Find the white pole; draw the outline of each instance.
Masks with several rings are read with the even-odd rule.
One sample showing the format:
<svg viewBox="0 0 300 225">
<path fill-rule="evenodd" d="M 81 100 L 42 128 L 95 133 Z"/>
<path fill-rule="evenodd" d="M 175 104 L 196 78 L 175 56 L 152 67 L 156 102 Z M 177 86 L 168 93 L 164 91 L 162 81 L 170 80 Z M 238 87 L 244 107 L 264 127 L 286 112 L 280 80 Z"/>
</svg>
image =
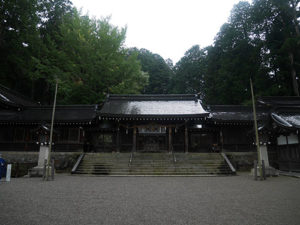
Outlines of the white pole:
<svg viewBox="0 0 300 225">
<path fill-rule="evenodd" d="M 253 88 L 252 79 L 250 78 L 251 95 L 252 97 L 253 114 L 254 119 L 255 135 L 256 139 L 257 155 L 258 161 L 259 173 L 261 180 L 262 178 L 262 166 L 261 155 L 259 143 L 258 129 L 257 122 L 256 112 L 255 101 Z"/>
<path fill-rule="evenodd" d="M 12 164 L 8 164 L 7 167 L 6 178 L 6 182 L 9 182 L 11 178 L 11 172 Z"/>
<path fill-rule="evenodd" d="M 53 128 L 55 112 L 56 104 L 56 100 L 58 85 L 58 81 L 56 81 L 56 84 L 55 93 L 53 107 L 52 114 L 51 125 L 50 134 L 49 147 L 47 161 L 46 179 L 47 180 L 49 180 L 50 174 L 50 162 L 51 156 L 52 142 L 53 132 Z"/>
</svg>

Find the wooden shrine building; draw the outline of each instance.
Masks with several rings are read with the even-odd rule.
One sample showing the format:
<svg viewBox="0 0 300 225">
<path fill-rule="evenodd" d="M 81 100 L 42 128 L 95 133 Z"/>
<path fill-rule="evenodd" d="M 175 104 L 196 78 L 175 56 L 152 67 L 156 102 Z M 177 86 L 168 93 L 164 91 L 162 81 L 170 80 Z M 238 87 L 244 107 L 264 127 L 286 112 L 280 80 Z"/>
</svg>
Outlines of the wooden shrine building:
<svg viewBox="0 0 300 225">
<path fill-rule="evenodd" d="M 233 160 L 237 156 L 243 159 L 236 163 L 242 166 L 245 162 L 243 156 L 249 155 L 256 156 L 256 150 L 254 134 L 252 108 L 247 106 L 219 105 L 209 105 L 203 106 L 197 95 L 109 95 L 101 105 L 85 105 L 57 106 L 55 115 L 53 147 L 53 152 L 75 152 L 79 153 L 88 152 L 109 153 L 113 152 L 128 153 L 134 152 L 143 153 L 209 153 L 222 152 L 231 155 Z M 300 97 L 266 97 L 258 99 L 257 114 L 261 145 L 265 145 L 268 150 L 270 165 L 278 169 L 300 171 L 300 149 L 299 144 L 300 114 Z M 23 96 L 0 85 L 0 152 L 39 152 L 39 146 L 49 144 L 49 138 L 46 131 L 51 121 L 52 106 L 40 105 Z M 250 163 L 254 163 L 251 158 Z"/>
</svg>

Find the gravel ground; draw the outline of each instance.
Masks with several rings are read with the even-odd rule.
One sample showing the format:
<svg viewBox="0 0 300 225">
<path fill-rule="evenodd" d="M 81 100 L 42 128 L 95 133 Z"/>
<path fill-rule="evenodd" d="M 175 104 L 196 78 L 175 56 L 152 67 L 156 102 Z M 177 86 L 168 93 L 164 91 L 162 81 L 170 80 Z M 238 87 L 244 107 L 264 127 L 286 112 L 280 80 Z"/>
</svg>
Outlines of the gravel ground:
<svg viewBox="0 0 300 225">
<path fill-rule="evenodd" d="M 200 224 L 245 225 L 249 224 L 292 225 L 300 224 L 300 179 L 280 176 L 270 178 L 266 181 L 255 181 L 247 174 L 242 174 L 238 176 L 226 177 L 97 177 L 62 175 L 57 175 L 54 181 L 45 182 L 38 178 L 22 178 L 12 179 L 11 183 L 0 182 L 0 225 L 53 225 L 57 224 L 68 225 L 102 224 L 139 225 L 145 224 L 154 225 Z"/>
</svg>

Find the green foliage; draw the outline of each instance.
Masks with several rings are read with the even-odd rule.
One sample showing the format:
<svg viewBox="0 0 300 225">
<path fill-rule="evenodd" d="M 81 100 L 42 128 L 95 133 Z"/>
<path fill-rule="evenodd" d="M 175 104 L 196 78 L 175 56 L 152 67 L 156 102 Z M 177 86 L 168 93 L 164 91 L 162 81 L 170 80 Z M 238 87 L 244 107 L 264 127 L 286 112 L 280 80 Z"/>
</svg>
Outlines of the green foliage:
<svg viewBox="0 0 300 225">
<path fill-rule="evenodd" d="M 250 98 L 249 77 L 253 78 L 256 95 L 260 96 L 273 95 L 298 95 L 299 91 L 297 83 L 297 75 L 300 71 L 300 36 L 298 20 L 300 15 L 298 7 L 300 0 L 255 0 L 252 4 L 245 2 L 240 2 L 233 7 L 229 20 L 221 28 L 215 39 L 214 44 L 203 49 L 195 46 L 188 50 L 183 58 L 175 65 L 174 70 L 175 74 L 171 81 L 172 83 L 172 91 L 175 93 L 193 93 L 198 92 L 206 104 L 248 104 Z"/>
<path fill-rule="evenodd" d="M 130 50 L 133 54 L 134 52 L 138 55 L 138 59 L 140 62 L 142 71 L 143 71 L 149 75 L 148 84 L 145 88 L 143 92 L 143 93 L 148 94 L 165 94 L 169 93 L 170 85 L 170 80 L 173 72 L 172 71 L 170 67 L 167 63 L 171 64 L 170 60 L 166 61 L 159 55 L 158 54 L 154 54 L 148 50 L 146 49 L 141 49 L 139 50 L 135 48 Z"/>
<path fill-rule="evenodd" d="M 136 54 L 129 54 L 129 50 L 123 47 L 126 34 L 126 28 L 120 29 L 111 25 L 108 18 L 100 20 L 90 19 L 88 15 L 83 15 L 74 8 L 68 0 L 50 1 L 28 1 L 30 0 L 10 1 L 2 0 L 1 11 L 5 15 L 1 20 L 0 32 L 4 34 L 0 43 L 1 53 L 1 83 L 31 96 L 35 99 L 44 103 L 50 103 L 53 98 L 54 85 L 57 78 L 59 82 L 58 102 L 65 104 L 96 103 L 100 101 L 109 93 L 128 94 L 141 92 L 147 83 L 148 75 L 141 71 L 141 67 Z"/>
<path fill-rule="evenodd" d="M 60 80 L 58 102 L 65 104 L 81 104 L 96 103 L 102 100 L 107 93 L 130 94 L 144 93 L 151 94 L 182 93 L 199 93 L 204 102 L 208 104 L 248 104 L 250 98 L 249 77 L 253 78 L 256 95 L 299 95 L 298 81 L 300 70 L 300 34 L 298 21 L 300 15 L 299 8 L 300 0 L 255 0 L 251 3 L 247 2 L 240 2 L 234 6 L 228 21 L 221 28 L 212 45 L 201 49 L 198 45 L 191 47 L 174 67 L 170 59 L 165 60 L 160 56 L 145 49 L 125 49 L 124 44 L 126 33 L 126 28 L 119 28 L 110 24 L 109 18 L 98 20 L 92 19 L 87 15 L 83 15 L 74 8 L 69 0 L 0 0 L 0 83 L 25 94 L 43 103 L 51 103 L 53 96 L 56 79 Z"/>
<path fill-rule="evenodd" d="M 202 92 L 203 86 L 203 80 L 206 70 L 206 49 L 200 49 L 199 45 L 195 45 L 186 52 L 183 58 L 181 58 L 179 62 L 175 65 L 174 70 L 174 75 L 172 81 L 172 93 L 198 93 L 205 94 Z"/>
</svg>

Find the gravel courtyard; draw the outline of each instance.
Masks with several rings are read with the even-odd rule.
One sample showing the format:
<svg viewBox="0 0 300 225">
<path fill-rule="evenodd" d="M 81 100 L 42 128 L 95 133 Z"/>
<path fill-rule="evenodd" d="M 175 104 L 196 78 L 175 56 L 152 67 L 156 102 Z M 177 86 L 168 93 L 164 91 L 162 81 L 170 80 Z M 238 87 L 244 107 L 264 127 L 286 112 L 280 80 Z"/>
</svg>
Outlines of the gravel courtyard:
<svg viewBox="0 0 300 225">
<path fill-rule="evenodd" d="M 300 179 L 282 176 L 270 178 L 266 181 L 254 181 L 247 173 L 231 177 L 97 177 L 62 175 L 57 175 L 54 181 L 44 182 L 39 178 L 23 178 L 13 179 L 10 183 L 0 182 L 0 225 L 33 225 L 60 224 L 68 225 L 103 224 L 138 225 L 147 224 L 151 225 L 204 224 L 225 224 L 236 225 L 253 224 L 287 225 L 300 224 Z"/>
</svg>

